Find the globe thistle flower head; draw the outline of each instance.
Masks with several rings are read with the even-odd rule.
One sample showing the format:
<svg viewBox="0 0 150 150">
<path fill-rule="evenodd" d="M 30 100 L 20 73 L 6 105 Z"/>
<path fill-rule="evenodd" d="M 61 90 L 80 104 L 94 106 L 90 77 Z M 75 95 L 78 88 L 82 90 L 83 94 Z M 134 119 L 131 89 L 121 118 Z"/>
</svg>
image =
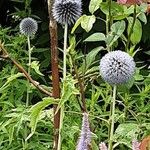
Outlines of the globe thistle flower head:
<svg viewBox="0 0 150 150">
<path fill-rule="evenodd" d="M 108 53 L 101 59 L 100 64 L 100 72 L 103 79 L 107 82 L 112 85 L 116 85 L 126 83 L 133 75 L 135 71 L 135 63 L 133 59 L 128 53 L 118 50 L 116 51 L 110 52 Z"/>
<path fill-rule="evenodd" d="M 70 24 L 75 22 L 81 15 L 82 11 L 81 0 L 55 0 L 55 2 L 54 2 L 52 11 L 54 19 L 59 23 L 64 25 L 65 24 L 71 25 Z"/>
<path fill-rule="evenodd" d="M 28 36 L 34 35 L 37 31 L 38 27 L 38 25 L 36 21 L 36 20 L 33 19 L 29 17 L 26 17 L 28 18 L 24 18 L 20 23 L 20 27 L 19 25 L 20 29 L 20 32 L 25 35 Z"/>
</svg>

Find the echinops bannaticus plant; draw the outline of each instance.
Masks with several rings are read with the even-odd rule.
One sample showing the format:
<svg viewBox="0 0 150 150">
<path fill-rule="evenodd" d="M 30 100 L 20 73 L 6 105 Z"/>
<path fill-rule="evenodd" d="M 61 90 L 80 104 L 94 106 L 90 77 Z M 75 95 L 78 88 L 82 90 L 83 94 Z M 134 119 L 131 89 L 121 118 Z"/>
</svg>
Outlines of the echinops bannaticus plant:
<svg viewBox="0 0 150 150">
<path fill-rule="evenodd" d="M 113 94 L 111 102 L 110 111 L 110 117 L 111 123 L 110 121 L 109 138 L 108 149 L 111 150 L 113 150 L 113 136 L 114 132 L 115 116 L 115 105 L 117 90 L 117 86 L 121 84 L 123 84 L 127 82 L 133 77 L 135 70 L 135 63 L 133 59 L 128 53 L 120 51 L 121 50 L 118 50 L 107 53 L 100 61 L 100 73 L 103 79 L 111 85 L 113 86 Z"/>
<path fill-rule="evenodd" d="M 36 21 L 36 20 L 33 19 L 29 17 L 26 17 L 28 18 L 24 18 L 20 23 L 20 27 L 19 25 L 20 29 L 20 32 L 25 35 L 28 36 L 34 35 L 37 31 L 38 27 L 38 25 Z"/>
<path fill-rule="evenodd" d="M 68 29 L 68 25 L 74 24 L 77 19 L 81 16 L 82 10 L 82 5 L 81 0 L 55 0 L 53 5 L 52 12 L 54 19 L 59 23 L 64 26 L 64 39 L 63 56 L 63 81 L 67 80 L 66 79 L 67 69 L 66 65 L 67 59 L 67 43 Z M 60 117 L 59 134 L 58 145 L 58 149 L 61 149 L 61 137 L 60 133 L 63 125 L 63 116 L 64 110 L 63 112 L 64 106 L 62 105 L 60 113 Z M 63 92 L 64 90 L 64 84 L 63 86 Z"/>
<path fill-rule="evenodd" d="M 133 75 L 135 71 L 135 63 L 133 59 L 128 53 L 118 50 L 116 51 L 110 52 L 108 53 L 101 59 L 100 64 L 100 72 L 103 79 L 107 82 L 112 85 L 122 84 L 127 82 Z"/>
<path fill-rule="evenodd" d="M 66 23 L 70 25 L 70 24 L 75 22 L 81 15 L 82 11 L 81 2 L 81 0 L 55 0 L 52 11 L 53 13 L 54 18 L 58 23 L 62 24 L 66 24 Z"/>
<path fill-rule="evenodd" d="M 28 71 L 29 77 L 31 73 L 30 74 L 31 70 L 31 55 L 32 51 L 30 41 L 30 37 L 36 33 L 38 28 L 38 24 L 37 24 L 36 20 L 33 19 L 29 17 L 26 18 L 23 19 L 23 21 L 22 19 L 19 26 L 21 34 L 23 34 L 27 37 L 28 51 Z M 30 85 L 28 80 L 27 88 L 26 103 L 26 107 L 28 107 L 30 102 L 29 99 L 30 101 L 30 96 L 29 98 L 30 92 Z M 27 126 L 25 126 L 25 133 L 24 137 L 27 138 Z M 27 141 L 25 141 L 25 146 L 27 145 Z"/>
<path fill-rule="evenodd" d="M 32 54 L 30 40 L 30 36 L 34 35 L 37 31 L 38 30 L 38 26 L 37 21 L 30 17 L 26 17 L 28 18 L 24 18 L 23 21 L 22 19 L 19 26 L 21 34 L 25 34 L 23 35 L 27 36 L 28 50 L 28 60 L 29 58 L 28 65 L 28 73 L 30 76 L 31 64 L 31 52 Z M 29 104 L 29 93 L 30 89 L 28 84 L 27 92 L 26 105 L 27 107 Z"/>
</svg>

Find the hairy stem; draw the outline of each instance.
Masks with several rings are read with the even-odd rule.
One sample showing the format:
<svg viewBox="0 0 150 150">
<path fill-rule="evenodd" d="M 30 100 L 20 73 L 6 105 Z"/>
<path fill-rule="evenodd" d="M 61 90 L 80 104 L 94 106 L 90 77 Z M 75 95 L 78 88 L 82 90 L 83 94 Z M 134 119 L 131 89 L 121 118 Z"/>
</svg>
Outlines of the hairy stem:
<svg viewBox="0 0 150 150">
<path fill-rule="evenodd" d="M 67 49 L 67 38 L 68 32 L 67 34 L 68 30 L 68 25 L 66 22 L 64 30 L 64 41 L 63 56 L 63 89 L 62 93 L 64 93 L 65 89 L 64 84 L 65 84 L 67 71 L 66 67 L 66 63 Z M 59 134 L 58 145 L 58 149 L 56 150 L 61 150 L 61 132 L 63 125 L 64 111 L 64 105 L 62 105 L 60 112 L 60 119 Z"/>
<path fill-rule="evenodd" d="M 114 130 L 115 116 L 115 108 L 116 94 L 117 87 L 118 86 L 114 85 L 113 90 L 113 95 L 111 103 L 111 107 L 110 120 L 111 121 L 110 128 L 109 139 L 109 143 L 108 150 L 113 150 L 113 138 Z"/>
<path fill-rule="evenodd" d="M 28 48 L 28 74 L 30 77 L 31 67 L 31 46 L 30 41 L 30 37 L 28 34 L 27 38 Z M 28 79 L 27 85 L 27 89 L 26 102 L 26 107 L 30 106 L 29 105 L 29 101 L 30 97 L 29 98 L 30 90 L 30 83 Z M 28 138 L 27 137 L 27 136 L 28 132 L 27 134 L 28 130 L 27 123 L 25 124 L 24 139 Z M 27 147 L 28 144 L 26 140 L 25 139 L 24 148 L 25 149 L 27 149 L 28 145 Z"/>
<path fill-rule="evenodd" d="M 29 59 L 28 66 L 28 74 L 30 77 L 31 67 L 31 49 L 30 38 L 31 37 L 27 36 L 28 50 L 28 61 Z M 27 92 L 26 103 L 26 107 L 30 106 L 29 105 L 29 99 L 30 87 L 30 83 L 28 79 Z"/>
<path fill-rule="evenodd" d="M 63 54 L 63 80 L 67 79 L 66 78 L 66 63 L 67 49 L 67 33 L 68 29 L 68 25 L 66 22 L 64 30 L 64 46 L 63 51 L 64 49 Z"/>
</svg>

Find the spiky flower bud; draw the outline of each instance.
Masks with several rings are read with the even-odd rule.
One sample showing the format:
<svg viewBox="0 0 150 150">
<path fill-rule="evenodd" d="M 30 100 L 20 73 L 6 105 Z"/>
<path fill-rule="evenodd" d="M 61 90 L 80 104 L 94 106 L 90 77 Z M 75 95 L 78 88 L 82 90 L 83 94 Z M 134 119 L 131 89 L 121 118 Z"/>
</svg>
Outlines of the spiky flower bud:
<svg viewBox="0 0 150 150">
<path fill-rule="evenodd" d="M 99 145 L 100 150 L 108 150 L 108 149 L 105 143 L 103 142 L 102 141 Z"/>
<path fill-rule="evenodd" d="M 38 27 L 38 25 L 36 21 L 36 20 L 33 19 L 29 17 L 26 17 L 28 18 L 24 18 L 20 23 L 20 27 L 19 25 L 20 29 L 20 32 L 25 35 L 28 36 L 34 35 L 37 31 Z"/>
<path fill-rule="evenodd" d="M 128 53 L 118 50 L 116 51 L 110 52 L 108 53 L 101 59 L 100 64 L 100 72 L 103 79 L 107 82 L 112 85 L 122 84 L 127 82 L 133 75 L 135 71 L 135 63 L 133 59 Z"/>
<path fill-rule="evenodd" d="M 76 150 L 88 150 L 88 145 L 90 145 L 91 139 L 91 133 L 89 125 L 88 114 L 87 113 L 83 113 L 82 127 L 80 135 L 78 142 L 78 144 Z"/>
<path fill-rule="evenodd" d="M 62 24 L 66 24 L 66 22 L 69 26 L 72 22 L 73 24 L 81 15 L 82 11 L 81 0 L 55 0 L 55 2 L 54 2 L 52 11 L 54 19 L 59 23 Z"/>
</svg>

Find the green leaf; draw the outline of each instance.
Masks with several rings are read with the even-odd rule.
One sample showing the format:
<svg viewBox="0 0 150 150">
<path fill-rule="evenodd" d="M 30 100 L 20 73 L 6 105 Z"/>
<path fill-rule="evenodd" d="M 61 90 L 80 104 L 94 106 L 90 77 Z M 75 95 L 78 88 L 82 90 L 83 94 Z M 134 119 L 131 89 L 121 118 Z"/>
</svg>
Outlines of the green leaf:
<svg viewBox="0 0 150 150">
<path fill-rule="evenodd" d="M 141 13 L 146 13 L 147 11 L 147 7 L 148 7 L 147 3 L 142 3 L 141 5 L 137 6 L 137 12 L 139 13 L 143 12 Z"/>
<path fill-rule="evenodd" d="M 89 16 L 85 15 L 84 15 L 80 17 L 76 22 L 73 28 L 72 29 L 71 34 L 73 34 L 77 27 L 81 24 L 81 27 L 87 32 L 88 32 L 92 29 L 94 22 L 95 24 L 96 18 L 94 15 Z"/>
<path fill-rule="evenodd" d="M 101 46 L 99 47 L 94 48 L 91 52 L 89 52 L 86 56 L 86 58 L 84 62 L 83 63 L 83 64 L 80 69 L 84 72 L 88 71 L 89 67 L 94 63 L 96 55 L 103 49 L 105 49 Z"/>
<path fill-rule="evenodd" d="M 9 124 L 8 134 L 9 132 L 8 136 L 9 134 L 9 145 L 12 143 L 13 139 L 14 132 L 15 126 L 15 124 L 11 124 L 10 126 Z"/>
<path fill-rule="evenodd" d="M 124 7 L 121 5 L 115 2 L 112 2 L 111 7 L 111 12 L 113 17 L 117 15 L 123 15 L 124 13 Z M 107 15 L 109 15 L 109 11 L 108 2 L 102 2 L 100 5 L 100 7 L 103 13 Z"/>
<path fill-rule="evenodd" d="M 133 31 L 131 35 L 131 38 L 130 39 L 132 43 L 136 45 L 136 44 L 140 42 L 142 35 L 142 27 L 141 22 L 137 19 L 136 19 L 133 29 Z M 133 21 L 133 17 L 129 17 L 127 18 L 128 20 L 128 27 L 127 32 L 128 30 L 128 35 L 129 35 Z"/>
<path fill-rule="evenodd" d="M 137 124 L 133 123 L 127 123 L 123 124 L 120 124 L 116 130 L 114 136 L 114 141 L 120 143 L 122 143 L 128 146 L 129 147 L 131 147 L 131 142 L 133 139 L 137 139 L 138 133 L 140 133 L 140 129 Z"/>
<path fill-rule="evenodd" d="M 76 45 L 76 40 L 75 36 L 70 36 L 69 41 L 69 47 L 67 49 L 68 53 L 72 54 L 72 55 L 76 53 L 75 49 Z"/>
<path fill-rule="evenodd" d="M 89 16 L 85 15 L 84 15 L 82 17 L 81 23 L 81 27 L 87 32 L 88 32 L 92 29 L 94 22 L 95 24 L 96 18 L 94 15 Z"/>
<path fill-rule="evenodd" d="M 76 22 L 72 29 L 71 34 L 73 34 L 78 26 L 80 25 L 83 18 L 83 16 L 81 16 Z"/>
<path fill-rule="evenodd" d="M 123 33 L 125 29 L 125 21 L 122 20 L 122 21 L 115 22 L 111 27 L 111 32 L 108 36 L 106 40 L 106 42 L 109 46 L 109 47 L 113 45 L 116 40 L 117 42 L 117 40 Z"/>
<path fill-rule="evenodd" d="M 140 73 L 140 69 L 138 68 L 136 68 L 136 71 L 134 76 L 135 80 L 135 81 L 139 81 L 144 80 L 143 74 L 142 76 Z"/>
<path fill-rule="evenodd" d="M 6 80 L 5 84 L 3 84 L 3 85 L 0 89 L 0 93 L 9 86 L 10 83 L 14 80 L 24 75 L 22 74 L 24 73 L 16 73 L 18 74 L 14 74 L 7 78 L 7 82 Z"/>
<path fill-rule="evenodd" d="M 37 124 L 38 121 L 41 113 L 43 109 L 44 109 L 48 106 L 52 104 L 56 104 L 58 103 L 58 99 L 55 99 L 51 97 L 47 97 L 42 100 L 44 101 L 39 102 L 33 106 L 32 106 L 30 110 L 31 112 L 30 120 L 31 132 L 27 138 L 26 140 L 27 140 L 34 134 Z"/>
<path fill-rule="evenodd" d="M 78 81 L 74 80 L 70 75 L 66 77 L 66 79 L 63 84 L 64 88 L 60 101 L 57 108 L 56 113 L 57 113 L 59 109 L 63 106 L 66 101 L 70 100 L 70 98 L 72 95 L 76 95 L 80 93 L 79 92 L 77 88 L 76 89 L 75 85 L 77 82 Z"/>
<path fill-rule="evenodd" d="M 92 15 L 97 9 L 98 11 L 100 4 L 102 1 L 103 0 L 91 0 L 89 6 L 89 10 Z"/>
<path fill-rule="evenodd" d="M 31 68 L 35 70 L 36 73 L 42 76 L 44 76 L 39 70 L 39 68 L 40 66 L 38 61 L 33 61 L 31 64 Z"/>
<path fill-rule="evenodd" d="M 105 37 L 106 38 L 104 34 L 102 33 L 95 33 L 89 36 L 89 37 L 84 40 L 84 42 L 92 42 L 101 41 L 105 41 Z"/>
<path fill-rule="evenodd" d="M 140 13 L 138 16 L 138 17 L 142 22 L 146 24 L 147 22 L 147 18 L 145 14 L 146 13 Z"/>
</svg>

